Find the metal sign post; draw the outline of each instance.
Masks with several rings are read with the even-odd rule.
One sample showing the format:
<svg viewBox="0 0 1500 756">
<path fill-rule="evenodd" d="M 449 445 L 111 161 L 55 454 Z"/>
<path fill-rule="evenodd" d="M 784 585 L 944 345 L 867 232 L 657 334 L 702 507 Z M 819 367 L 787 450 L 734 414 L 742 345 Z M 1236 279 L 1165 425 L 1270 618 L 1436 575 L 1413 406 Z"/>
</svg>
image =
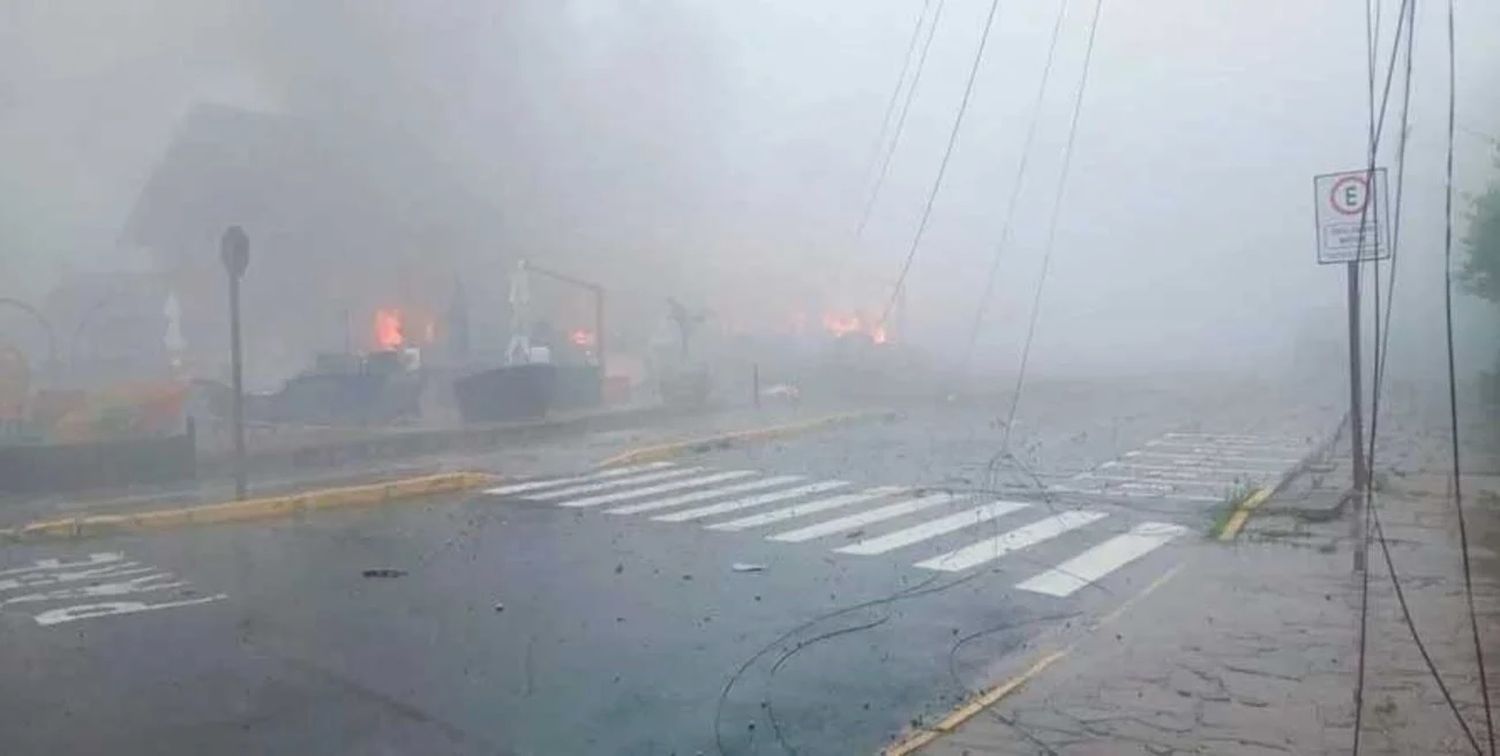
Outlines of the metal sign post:
<svg viewBox="0 0 1500 756">
<path fill-rule="evenodd" d="M 231 226 L 225 232 L 221 240 L 221 259 L 228 275 L 231 361 L 232 377 L 232 427 L 234 450 L 234 470 L 236 498 L 243 501 L 247 493 L 243 405 L 242 356 L 240 317 L 240 280 L 248 266 L 249 258 L 249 243 L 247 235 L 239 226 Z"/>
<path fill-rule="evenodd" d="M 1388 258 L 1390 253 L 1384 216 L 1386 200 L 1386 171 L 1366 169 L 1318 176 L 1314 178 L 1315 211 L 1318 236 L 1318 264 L 1345 264 L 1347 277 L 1349 380 L 1350 389 L 1349 412 L 1353 490 L 1356 516 L 1351 519 L 1351 538 L 1355 544 L 1354 567 L 1357 572 L 1366 568 L 1366 532 L 1365 489 L 1369 478 L 1363 435 L 1359 266 L 1361 262 Z"/>
</svg>

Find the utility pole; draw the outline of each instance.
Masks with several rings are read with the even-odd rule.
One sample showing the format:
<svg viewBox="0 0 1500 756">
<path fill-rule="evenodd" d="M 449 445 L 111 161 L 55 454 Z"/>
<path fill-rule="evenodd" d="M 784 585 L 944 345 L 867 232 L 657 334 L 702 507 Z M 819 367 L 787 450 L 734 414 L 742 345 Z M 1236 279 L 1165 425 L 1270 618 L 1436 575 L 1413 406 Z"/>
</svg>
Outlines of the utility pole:
<svg viewBox="0 0 1500 756">
<path fill-rule="evenodd" d="M 236 500 L 243 500 L 247 493 L 243 408 L 242 355 L 240 305 L 240 281 L 249 263 L 249 241 L 244 231 L 238 226 L 230 226 L 225 232 L 221 240 L 221 258 L 228 276 L 231 361 L 232 377 L 232 428 L 234 451 L 234 469 Z"/>
</svg>

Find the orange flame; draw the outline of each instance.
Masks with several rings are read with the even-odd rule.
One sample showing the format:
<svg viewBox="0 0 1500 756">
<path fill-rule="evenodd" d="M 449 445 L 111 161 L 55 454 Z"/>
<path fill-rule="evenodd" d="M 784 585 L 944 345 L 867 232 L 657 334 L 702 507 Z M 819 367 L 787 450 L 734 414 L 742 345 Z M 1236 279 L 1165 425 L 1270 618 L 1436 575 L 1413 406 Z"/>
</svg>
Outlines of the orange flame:
<svg viewBox="0 0 1500 756">
<path fill-rule="evenodd" d="M 825 330 L 836 337 L 843 337 L 850 334 L 862 334 L 868 336 L 873 344 L 880 345 L 888 343 L 889 339 L 888 333 L 884 325 L 868 322 L 858 314 L 842 315 L 830 312 L 824 314 L 822 320 Z"/>
<path fill-rule="evenodd" d="M 389 308 L 384 308 L 375 310 L 374 319 L 374 331 L 376 347 L 382 350 L 393 350 L 402 347 L 405 341 L 402 323 L 402 314 L 399 309 Z"/>
<path fill-rule="evenodd" d="M 835 336 L 841 337 L 851 333 L 858 333 L 863 331 L 861 320 L 858 315 L 841 316 L 833 313 L 825 313 L 823 317 L 823 324 L 825 329 Z"/>
</svg>

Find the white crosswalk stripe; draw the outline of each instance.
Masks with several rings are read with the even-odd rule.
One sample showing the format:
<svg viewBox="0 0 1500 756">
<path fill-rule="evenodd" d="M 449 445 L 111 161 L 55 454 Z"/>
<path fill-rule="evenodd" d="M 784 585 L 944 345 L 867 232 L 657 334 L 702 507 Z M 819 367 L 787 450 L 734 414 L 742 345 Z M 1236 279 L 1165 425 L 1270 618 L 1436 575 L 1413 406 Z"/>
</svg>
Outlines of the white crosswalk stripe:
<svg viewBox="0 0 1500 756">
<path fill-rule="evenodd" d="M 710 530 L 736 531 L 759 527 L 795 518 L 904 493 L 910 489 L 894 486 L 884 486 L 803 503 L 771 511 L 706 526 Z"/>
<path fill-rule="evenodd" d="M 1066 481 L 1049 487 L 1054 491 L 1100 497 L 1165 499 L 1186 502 L 1223 502 L 1234 492 L 1249 486 L 1268 486 L 1293 465 L 1297 464 L 1307 447 L 1295 438 L 1203 433 L 1167 433 L 1093 469 L 1075 474 Z"/>
<path fill-rule="evenodd" d="M 1119 568 L 1147 554 L 1187 531 L 1184 527 L 1165 523 L 1147 522 L 1136 526 L 1129 532 L 1111 538 L 1046 571 L 1018 584 L 1016 588 L 1065 598 L 1084 586 L 1095 582 Z"/>
<path fill-rule="evenodd" d="M 615 468 L 591 474 L 529 481 L 486 489 L 484 493 L 490 495 L 511 495 L 539 489 L 563 485 L 578 484 L 613 478 L 670 467 L 670 462 L 657 462 L 648 464 Z"/>
<path fill-rule="evenodd" d="M 694 492 L 677 496 L 609 509 L 605 511 L 612 514 L 627 515 L 666 509 L 751 491 L 764 489 L 802 480 L 802 476 L 776 476 L 733 485 Z"/>
<path fill-rule="evenodd" d="M 1076 475 L 1072 480 L 1079 481 L 1095 480 L 1107 482 L 1138 483 L 1162 487 L 1166 490 L 1175 490 L 1174 486 L 1193 486 L 1225 489 L 1237 485 L 1238 481 L 1230 480 L 1207 480 L 1195 478 L 1182 478 L 1164 479 L 1156 477 L 1119 475 L 1105 475 L 1090 472 Z"/>
<path fill-rule="evenodd" d="M 1252 435 L 1230 434 L 1192 433 L 1178 432 L 1163 433 L 1163 438 L 1183 438 L 1223 442 L 1256 443 L 1261 442 L 1265 439 Z"/>
<path fill-rule="evenodd" d="M 1271 464 L 1276 465 L 1297 463 L 1299 459 L 1292 457 L 1272 457 L 1256 455 L 1236 454 L 1193 448 L 1195 449 L 1179 449 L 1156 451 L 1127 451 L 1123 456 L 1129 458 L 1156 458 L 1179 459 L 1207 462 L 1221 462 L 1221 461 Z"/>
<path fill-rule="evenodd" d="M 1100 469 L 1116 471 L 1127 471 L 1142 470 L 1144 478 L 1156 475 L 1173 478 L 1193 478 L 1201 473 L 1191 466 L 1179 465 L 1157 465 L 1132 463 L 1115 460 L 1100 464 Z M 1213 466 L 1210 471 L 1221 474 L 1236 475 L 1262 475 L 1268 473 L 1267 469 L 1235 468 L 1228 468 Z"/>
<path fill-rule="evenodd" d="M 574 508 L 589 507 L 696 487 L 752 476 L 757 472 L 750 470 L 738 470 L 718 473 L 695 478 L 691 478 L 630 490 L 559 502 L 558 506 Z"/>
<path fill-rule="evenodd" d="M 1115 496 L 1127 498 L 1145 498 L 1203 502 L 1225 502 L 1225 496 L 1214 496 L 1174 493 L 1148 492 L 1125 490 L 1114 488 L 1088 488 L 1075 486 L 1053 485 L 1048 488 L 1055 492 L 1097 496 Z"/>
<path fill-rule="evenodd" d="M 1070 511 L 1060 513 L 950 552 L 916 563 L 916 567 L 933 570 L 956 572 L 969 569 L 1089 524 L 1105 517 L 1106 513 L 1090 511 Z"/>
<path fill-rule="evenodd" d="M 656 516 L 654 520 L 666 522 L 682 522 L 710 517 L 776 502 L 824 492 L 849 485 L 847 481 L 829 480 L 805 485 L 786 490 L 733 500 L 719 504 Z"/>
<path fill-rule="evenodd" d="M 1027 507 L 1024 502 L 998 501 L 972 509 L 943 517 L 881 536 L 867 539 L 834 550 L 841 553 L 864 555 L 873 555 L 883 553 L 989 521 Z"/>
<path fill-rule="evenodd" d="M 1158 522 L 1142 523 L 1089 545 L 1066 546 L 1072 539 L 1059 539 L 1057 547 L 1040 545 L 1107 518 L 1101 511 L 1067 511 L 1002 529 L 988 524 L 1029 509 L 1032 502 L 1003 500 L 983 502 L 975 494 L 932 491 L 909 487 L 883 486 L 839 493 L 849 481 L 790 475 L 765 475 L 755 470 L 717 470 L 659 462 L 546 479 L 521 480 L 486 490 L 493 495 L 547 501 L 564 508 L 600 507 L 617 516 L 643 515 L 663 524 L 705 522 L 706 530 L 737 532 L 798 520 L 802 521 L 765 539 L 794 545 L 840 534 L 851 534 L 821 547 L 842 555 L 873 557 L 904 550 L 916 568 L 949 572 L 969 570 L 1022 550 L 1044 556 L 1025 559 L 1040 571 L 1014 587 L 1033 593 L 1065 598 L 1146 556 L 1189 530 L 1181 526 Z M 1211 488 L 1232 485 L 1223 479 L 1210 479 L 1198 468 L 1145 464 L 1123 458 L 1068 478 L 1069 485 L 1051 487 L 1096 495 L 1218 501 Z M 960 547 L 931 545 L 946 536 L 959 540 Z"/>
<path fill-rule="evenodd" d="M 769 536 L 768 540 L 784 542 L 800 542 L 857 529 L 865 525 L 902 516 L 945 504 L 959 497 L 953 494 L 935 493 L 823 522 Z"/>
<path fill-rule="evenodd" d="M 1270 438 L 1251 436 L 1227 436 L 1207 434 L 1166 433 L 1157 441 L 1147 443 L 1151 445 L 1159 443 L 1180 443 L 1211 444 L 1222 447 L 1280 448 L 1298 450 L 1306 448 L 1306 444 L 1297 440 Z"/>
<path fill-rule="evenodd" d="M 623 477 L 601 482 L 574 486 L 546 492 L 530 494 L 523 498 L 543 500 L 555 500 L 583 494 L 588 494 L 620 487 L 669 479 L 703 472 L 704 468 L 698 467 L 689 467 Z"/>
</svg>

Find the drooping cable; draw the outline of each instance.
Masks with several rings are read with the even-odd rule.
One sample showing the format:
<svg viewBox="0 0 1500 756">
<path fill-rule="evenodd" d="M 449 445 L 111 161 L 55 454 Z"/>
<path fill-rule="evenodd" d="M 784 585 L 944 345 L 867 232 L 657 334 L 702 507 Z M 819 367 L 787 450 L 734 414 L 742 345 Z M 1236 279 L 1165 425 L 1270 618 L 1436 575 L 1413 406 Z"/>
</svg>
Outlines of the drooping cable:
<svg viewBox="0 0 1500 756">
<path fill-rule="evenodd" d="M 1052 257 L 1056 232 L 1069 175 L 1080 115 L 1085 96 L 1102 8 L 1102 0 L 1095 0 L 1079 83 L 1076 93 L 1062 159 L 1061 171 L 1049 222 L 1041 269 L 1035 289 L 1016 380 L 1003 430 L 1002 449 L 1008 451 L 1015 418 L 1024 384 L 1045 284 Z"/>
<path fill-rule="evenodd" d="M 922 47 L 915 71 L 897 119 L 894 132 L 882 159 L 875 183 L 866 201 L 855 235 L 856 240 L 862 239 L 866 227 L 871 217 L 874 207 L 886 180 L 892 160 L 904 131 L 904 127 L 916 92 L 922 79 L 929 52 L 944 9 L 944 0 L 937 0 L 926 37 Z"/>
<path fill-rule="evenodd" d="M 905 281 L 925 233 L 938 194 L 954 151 L 993 26 L 999 6 L 999 0 L 992 0 L 978 45 L 974 55 L 969 74 L 937 174 L 927 196 L 922 214 L 911 244 L 896 281 L 890 298 L 885 307 L 878 323 L 882 326 L 886 323 L 901 294 Z"/>
<path fill-rule="evenodd" d="M 965 376 L 983 320 L 996 283 L 1001 259 L 1010 235 L 1015 211 L 1022 188 L 1040 114 L 1049 81 L 1057 44 L 1068 4 L 1067 0 L 1061 0 L 1052 30 L 1047 52 L 1016 172 L 1007 204 L 999 240 L 996 245 L 984 288 L 975 312 L 962 364 L 961 375 Z"/>
</svg>

